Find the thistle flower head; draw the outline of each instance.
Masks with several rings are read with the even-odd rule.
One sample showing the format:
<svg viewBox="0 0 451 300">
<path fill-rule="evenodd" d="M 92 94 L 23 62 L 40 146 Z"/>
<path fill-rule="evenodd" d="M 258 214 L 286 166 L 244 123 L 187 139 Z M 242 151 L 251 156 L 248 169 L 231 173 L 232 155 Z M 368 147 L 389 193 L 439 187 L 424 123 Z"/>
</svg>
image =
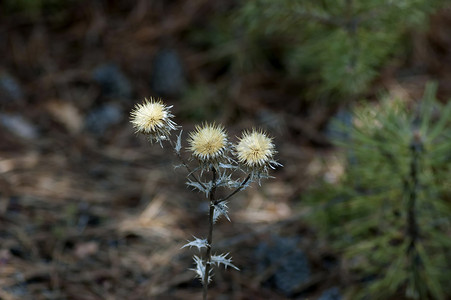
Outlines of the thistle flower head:
<svg viewBox="0 0 451 300">
<path fill-rule="evenodd" d="M 276 152 L 274 144 L 272 142 L 272 138 L 268 137 L 263 131 L 251 130 L 253 131 L 244 131 L 238 143 L 235 147 L 235 153 L 240 164 L 251 173 L 253 177 L 260 177 L 260 173 L 267 173 L 267 168 L 279 164 L 273 160 L 273 158 Z"/>
<path fill-rule="evenodd" d="M 150 140 L 160 142 L 169 138 L 170 131 L 176 129 L 176 124 L 171 119 L 171 117 L 175 117 L 170 113 L 171 106 L 165 106 L 160 100 L 150 99 L 151 100 L 146 99 L 142 104 L 137 104 L 131 112 L 131 122 L 137 133 L 142 133 L 149 136 Z"/>
<path fill-rule="evenodd" d="M 217 165 L 222 161 L 224 161 L 228 146 L 227 136 L 224 129 L 221 125 L 209 124 L 206 123 L 201 126 L 196 126 L 194 131 L 190 133 L 189 141 L 189 149 L 194 157 L 200 161 L 201 165 L 208 168 L 210 164 Z"/>
</svg>

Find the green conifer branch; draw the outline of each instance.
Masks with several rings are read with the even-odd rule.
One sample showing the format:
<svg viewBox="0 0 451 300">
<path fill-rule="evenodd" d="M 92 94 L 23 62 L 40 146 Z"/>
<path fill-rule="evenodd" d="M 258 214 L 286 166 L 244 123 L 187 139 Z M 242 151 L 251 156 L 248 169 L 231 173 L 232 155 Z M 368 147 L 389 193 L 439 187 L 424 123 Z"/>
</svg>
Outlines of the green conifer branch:
<svg viewBox="0 0 451 300">
<path fill-rule="evenodd" d="M 314 207 L 311 220 L 331 243 L 342 253 L 354 281 L 356 290 L 351 299 L 372 298 L 387 299 L 401 294 L 410 299 L 444 299 L 451 296 L 451 289 L 448 285 L 448 276 L 451 272 L 450 254 L 451 212 L 449 175 L 451 170 L 449 162 L 451 150 L 451 102 L 443 107 L 430 90 L 433 86 L 428 87 L 423 100 L 416 106 L 409 108 L 403 102 L 394 100 L 382 101 L 378 107 L 367 105 L 356 108 L 354 125 L 346 130 L 352 139 L 339 144 L 352 154 L 352 160 L 347 161 L 347 169 L 339 185 L 324 185 L 310 195 L 310 202 Z"/>
</svg>

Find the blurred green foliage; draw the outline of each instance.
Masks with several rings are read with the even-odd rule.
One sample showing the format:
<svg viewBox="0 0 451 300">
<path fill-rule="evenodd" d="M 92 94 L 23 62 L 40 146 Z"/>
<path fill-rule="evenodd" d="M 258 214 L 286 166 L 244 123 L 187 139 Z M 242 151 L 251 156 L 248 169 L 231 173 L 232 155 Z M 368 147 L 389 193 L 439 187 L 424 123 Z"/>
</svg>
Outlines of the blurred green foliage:
<svg viewBox="0 0 451 300">
<path fill-rule="evenodd" d="M 201 83 L 192 86 L 185 91 L 183 100 L 180 104 L 181 117 L 197 121 L 207 120 L 212 121 L 220 117 L 220 112 L 225 109 L 221 105 L 224 100 L 221 95 L 221 87 L 205 83 Z"/>
<path fill-rule="evenodd" d="M 217 62 L 229 63 L 229 70 L 233 77 L 244 72 L 257 72 L 269 65 L 278 68 L 291 79 L 307 86 L 306 98 L 314 100 L 320 98 L 344 100 L 363 94 L 392 55 L 409 52 L 403 38 L 409 30 L 425 29 L 428 15 L 447 1 L 443 0 L 370 0 L 366 1 L 346 0 L 278 0 L 254 0 L 242 2 L 224 17 L 217 17 L 211 29 L 194 35 L 195 41 L 202 41 L 215 49 L 210 53 Z"/>
<path fill-rule="evenodd" d="M 343 266 L 347 269 L 357 287 L 351 299 L 425 299 L 448 299 L 451 295 L 451 288 L 448 283 L 451 275 L 451 182 L 449 176 L 451 172 L 451 102 L 444 106 L 435 100 L 435 86 L 429 85 L 422 100 L 417 107 L 410 108 L 401 101 L 386 99 L 377 107 L 367 104 L 355 110 L 353 126 L 343 129 L 349 134 L 348 138 L 337 142 L 347 152 L 347 171 L 339 184 L 324 184 L 310 195 L 310 203 L 316 208 L 310 219 L 325 237 L 343 256 Z"/>
<path fill-rule="evenodd" d="M 45 14 L 49 14 L 62 13 L 68 6 L 74 2 L 74 0 L 5 0 L 1 6 L 3 6 L 3 10 L 7 13 L 20 13 L 30 18 L 37 18 Z M 70 12 L 68 10 L 65 14 Z"/>
</svg>

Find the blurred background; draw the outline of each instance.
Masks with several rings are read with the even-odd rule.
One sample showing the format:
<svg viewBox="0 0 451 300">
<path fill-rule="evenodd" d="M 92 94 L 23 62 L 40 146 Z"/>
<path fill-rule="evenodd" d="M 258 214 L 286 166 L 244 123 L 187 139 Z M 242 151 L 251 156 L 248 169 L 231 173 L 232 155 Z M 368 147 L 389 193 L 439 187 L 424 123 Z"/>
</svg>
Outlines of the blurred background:
<svg viewBox="0 0 451 300">
<path fill-rule="evenodd" d="M 241 272 L 232 269 L 216 271 L 210 291 L 211 299 L 351 299 L 347 291 L 375 277 L 355 278 L 343 262 L 340 248 L 335 248 L 332 241 L 319 233 L 321 224 L 308 221 L 314 210 L 311 189 L 327 184 L 338 184 L 346 169 L 343 150 L 334 146 L 332 141 L 345 138 L 346 126 L 352 126 L 354 106 L 378 107 L 381 97 L 399 99 L 412 108 L 421 99 L 427 82 L 436 81 L 438 103 L 446 104 L 451 96 L 451 7 L 448 1 L 330 0 L 313 1 L 139 0 L 135 1 L 79 0 L 5 0 L 0 2 L 0 216 L 0 299 L 200 299 L 202 288 L 191 269 L 194 250 L 180 249 L 188 238 L 206 236 L 208 207 L 202 196 L 186 187 L 183 170 L 174 168 L 177 162 L 170 149 L 150 145 L 144 137 L 136 136 L 129 121 L 129 111 L 146 97 L 160 97 L 173 108 L 175 120 L 187 132 L 202 121 L 215 121 L 225 125 L 232 140 L 245 128 L 262 128 L 272 135 L 278 151 L 277 160 L 285 166 L 272 172 L 274 177 L 237 195 L 230 204 L 231 222 L 221 220 L 215 229 L 216 248 L 230 253 Z M 400 293 L 400 289 L 381 299 L 427 298 Z M 445 291 L 442 299 L 449 299 L 451 294 Z M 439 272 L 450 276 L 450 268 Z"/>
</svg>

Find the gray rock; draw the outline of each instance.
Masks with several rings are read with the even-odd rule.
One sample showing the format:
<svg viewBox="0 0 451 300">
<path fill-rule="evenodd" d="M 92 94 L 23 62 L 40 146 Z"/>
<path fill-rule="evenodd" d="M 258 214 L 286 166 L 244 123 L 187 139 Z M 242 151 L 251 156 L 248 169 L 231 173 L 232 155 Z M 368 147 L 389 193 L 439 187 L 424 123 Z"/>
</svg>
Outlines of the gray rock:
<svg viewBox="0 0 451 300">
<path fill-rule="evenodd" d="M 96 108 L 89 112 L 85 120 L 85 128 L 89 131 L 97 135 L 102 135 L 112 126 L 120 123 L 123 117 L 123 113 L 120 107 L 114 104 L 110 103 L 105 104 Z"/>
<path fill-rule="evenodd" d="M 27 285 L 24 275 L 20 272 L 16 272 L 13 276 L 15 277 L 16 282 L 19 282 L 16 284 L 5 288 L 5 291 L 20 299 L 24 299 L 27 295 L 31 295 Z"/>
<path fill-rule="evenodd" d="M 119 99 L 123 99 L 127 100 L 132 98 L 132 86 L 129 80 L 116 64 L 108 63 L 99 66 L 93 70 L 92 75 L 93 79 L 100 85 L 102 93 L 105 97 Z"/>
<path fill-rule="evenodd" d="M 333 287 L 331 288 L 326 290 L 322 293 L 318 299 L 319 300 L 341 300 L 342 298 L 341 294 L 338 287 Z"/>
<path fill-rule="evenodd" d="M 294 238 L 286 238 L 276 236 L 268 243 L 260 243 L 257 248 L 256 255 L 259 262 L 259 272 L 262 272 L 272 266 L 276 266 L 275 271 L 270 281 L 274 284 L 276 288 L 283 292 L 287 296 L 291 295 L 297 292 L 297 288 L 303 284 L 309 281 L 311 274 L 309 263 L 307 258 L 302 250 L 298 247 L 298 239 Z"/>
<path fill-rule="evenodd" d="M 4 103 L 18 101 L 23 99 L 24 98 L 24 94 L 20 84 L 15 78 L 10 75 L 6 73 L 2 73 L 4 74 L 0 74 L 0 102 Z"/>
<path fill-rule="evenodd" d="M 164 49 L 159 52 L 156 55 L 153 62 L 150 84 L 153 91 L 161 96 L 176 96 L 182 93 L 186 86 L 186 82 L 182 62 L 177 52 L 172 49 Z"/>
<path fill-rule="evenodd" d="M 5 129 L 18 136 L 27 139 L 32 140 L 38 138 L 38 131 L 34 125 L 27 120 L 22 117 L 24 116 L 13 114 L 6 114 L 0 113 L 0 125 L 4 127 Z"/>
</svg>

